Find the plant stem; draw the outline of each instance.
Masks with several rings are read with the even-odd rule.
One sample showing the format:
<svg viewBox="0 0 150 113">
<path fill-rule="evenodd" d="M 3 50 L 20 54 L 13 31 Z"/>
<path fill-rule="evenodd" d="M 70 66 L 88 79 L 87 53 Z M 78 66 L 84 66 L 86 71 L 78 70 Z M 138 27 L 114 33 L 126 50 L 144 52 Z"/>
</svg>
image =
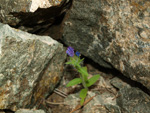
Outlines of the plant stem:
<svg viewBox="0 0 150 113">
<path fill-rule="evenodd" d="M 82 78 L 82 83 L 84 87 L 84 88 L 88 90 L 88 87 L 87 87 L 83 76 L 85 75 L 80 75 L 81 80 Z"/>
<path fill-rule="evenodd" d="M 80 77 L 82 81 L 82 86 L 83 84 L 84 88 L 88 90 L 88 86 L 87 88 L 86 83 L 84 77 L 85 75 L 80 74 Z M 75 65 L 75 68 L 78 70 L 80 70 L 81 66 L 79 65 Z M 77 58 L 77 60 L 78 60 L 78 59 Z"/>
</svg>

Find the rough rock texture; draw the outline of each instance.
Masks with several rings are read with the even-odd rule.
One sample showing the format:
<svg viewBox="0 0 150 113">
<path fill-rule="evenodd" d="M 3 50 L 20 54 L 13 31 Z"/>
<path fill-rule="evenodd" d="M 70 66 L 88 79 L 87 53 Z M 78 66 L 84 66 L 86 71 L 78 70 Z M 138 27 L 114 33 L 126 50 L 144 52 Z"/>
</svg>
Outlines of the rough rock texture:
<svg viewBox="0 0 150 113">
<path fill-rule="evenodd" d="M 133 87 L 126 83 L 121 80 L 122 79 L 116 78 L 114 78 L 109 81 L 106 82 L 102 80 L 100 80 L 98 84 L 96 86 L 100 87 L 98 91 L 90 91 L 89 90 L 87 100 L 91 97 L 95 95 L 98 95 L 92 99 L 89 103 L 82 108 L 82 113 L 149 113 L 150 111 L 150 96 L 145 93 L 137 88 Z M 78 93 L 74 94 L 70 94 L 65 100 L 65 104 L 67 104 L 73 108 L 73 109 L 78 105 L 80 100 L 79 95 Z M 114 93 L 114 87 L 118 89 L 117 93 Z M 102 87 L 108 88 L 104 91 L 100 91 L 104 89 Z M 111 85 L 113 85 L 114 86 L 113 89 Z M 111 84 L 110 86 L 109 82 L 111 82 Z M 92 89 L 94 90 L 94 88 Z"/>
<path fill-rule="evenodd" d="M 79 51 L 84 55 L 92 59 L 96 62 L 105 67 L 110 68 L 112 66 L 123 73 L 125 76 L 129 77 L 133 80 L 137 81 L 141 83 L 149 89 L 150 89 L 150 6 L 150 1 L 144 0 L 87 0 L 75 0 L 72 8 L 70 14 L 70 18 L 65 22 L 64 35 L 63 39 L 64 43 L 71 46 Z"/>
<path fill-rule="evenodd" d="M 80 112 L 82 111 L 82 113 L 110 113 L 108 112 L 113 113 L 121 113 L 119 106 L 116 103 L 116 99 L 115 94 L 117 93 L 115 89 L 110 83 L 110 81 L 105 79 L 101 76 L 99 81 L 94 85 L 97 87 L 93 87 L 91 92 L 90 90 L 88 93 L 87 100 L 93 96 L 95 96 L 90 102 L 85 105 Z M 80 93 L 75 93 L 77 94 L 71 94 L 65 98 L 65 104 L 67 104 L 73 109 L 78 105 L 80 101 L 79 94 Z M 98 95 L 96 96 L 94 95 Z M 104 90 L 105 89 L 107 90 Z M 109 90 L 110 89 L 112 90 Z"/>
<path fill-rule="evenodd" d="M 62 24 L 65 17 L 66 13 L 71 6 L 72 2 L 72 0 L 30 0 L 7 0 L 0 0 L 0 22 L 5 24 L 9 24 L 11 26 L 21 30 L 29 32 L 34 34 L 43 35 L 47 35 L 55 38 L 56 39 L 60 38 L 62 35 Z"/>
<path fill-rule="evenodd" d="M 139 89 L 135 87 L 131 87 L 130 85 L 115 77 L 111 80 L 111 84 L 118 89 L 119 89 L 118 96 L 116 99 L 116 101 L 117 105 L 120 107 L 122 113 L 149 113 L 150 111 L 150 96 L 145 93 Z"/>
<path fill-rule="evenodd" d="M 15 111 L 19 108 L 31 108 L 36 105 L 39 106 L 36 104 L 41 104 L 40 102 L 45 99 L 58 83 L 63 73 L 63 64 L 66 57 L 65 52 L 63 48 L 63 45 L 54 40 L 47 36 L 38 36 L 34 35 L 15 29 L 12 28 L 7 25 L 1 24 L 0 22 L 0 109 L 9 109 L 13 111 Z"/>
<path fill-rule="evenodd" d="M 89 96 L 87 97 L 88 99 L 93 96 L 97 94 L 98 94 L 97 96 L 92 99 L 94 100 L 92 100 L 85 106 L 84 107 L 82 111 L 82 113 L 110 113 L 108 112 L 115 113 L 121 113 L 120 109 L 118 105 L 116 105 L 116 100 L 112 98 L 114 98 L 114 95 L 109 93 L 104 93 L 100 95 L 98 95 L 100 94 L 96 92 L 92 93 L 94 92 L 89 92 L 88 94 Z M 69 95 L 65 100 L 65 103 L 72 107 L 73 108 L 74 108 L 79 104 L 78 102 L 80 101 L 79 94 L 73 94 Z"/>
<path fill-rule="evenodd" d="M 145 93 L 139 89 L 135 88 L 123 87 L 125 88 L 120 89 L 119 93 L 117 94 L 120 95 L 116 100 L 117 104 L 121 109 L 122 113 L 149 113 L 150 111 L 150 96 L 149 96 Z"/>
<path fill-rule="evenodd" d="M 36 110 L 24 109 L 20 109 L 15 112 L 16 113 L 46 113 L 42 110 Z"/>
</svg>

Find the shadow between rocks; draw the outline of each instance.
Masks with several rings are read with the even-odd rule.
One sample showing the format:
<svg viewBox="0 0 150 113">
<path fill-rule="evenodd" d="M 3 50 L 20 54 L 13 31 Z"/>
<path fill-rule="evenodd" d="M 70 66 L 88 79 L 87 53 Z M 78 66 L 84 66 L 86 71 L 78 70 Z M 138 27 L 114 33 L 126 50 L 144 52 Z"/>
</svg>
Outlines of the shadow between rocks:
<svg viewBox="0 0 150 113">
<path fill-rule="evenodd" d="M 2 109 L 4 110 L 0 109 L 0 113 L 2 112 L 9 113 L 15 113 L 15 112 L 8 109 Z"/>
</svg>

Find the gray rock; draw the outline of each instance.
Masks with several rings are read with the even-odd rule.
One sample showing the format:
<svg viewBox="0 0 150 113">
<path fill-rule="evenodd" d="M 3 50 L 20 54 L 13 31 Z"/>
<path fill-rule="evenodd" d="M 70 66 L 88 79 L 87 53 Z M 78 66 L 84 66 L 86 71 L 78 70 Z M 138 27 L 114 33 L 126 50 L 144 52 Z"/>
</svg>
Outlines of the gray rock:
<svg viewBox="0 0 150 113">
<path fill-rule="evenodd" d="M 27 32 L 40 35 L 47 35 L 52 37 L 56 39 L 57 38 L 61 38 L 62 34 L 62 24 L 67 11 L 68 11 L 71 6 L 72 2 L 72 0 L 49 0 L 10 0 L 0 0 L 0 22 L 6 24 L 7 24 L 15 28 L 20 29 Z"/>
<path fill-rule="evenodd" d="M 88 105 L 84 107 L 83 113 L 93 113 L 91 112 L 96 113 L 109 113 L 107 112 L 116 113 L 121 113 L 120 110 L 119 106 L 116 104 L 116 100 L 112 98 L 114 98 L 114 95 L 109 93 L 104 93 L 100 95 L 98 95 L 89 103 L 88 104 Z M 95 95 L 91 93 L 92 94 L 89 94 L 91 97 Z"/>
<path fill-rule="evenodd" d="M 117 104 L 120 108 L 122 112 L 123 113 L 149 113 L 150 111 L 150 96 L 145 93 L 141 90 L 137 88 L 133 87 L 128 84 L 124 82 L 120 79 L 115 77 L 111 80 L 111 84 L 115 87 L 119 89 L 119 92 L 118 92 L 116 100 Z"/>
<path fill-rule="evenodd" d="M 24 109 L 20 109 L 15 112 L 16 113 L 46 113 L 42 110 L 36 110 Z"/>
<path fill-rule="evenodd" d="M 117 87 L 119 91 L 115 94 L 116 93 L 112 93 L 113 89 L 114 88 L 110 88 L 109 90 L 108 86 L 106 91 L 105 91 L 101 94 L 97 91 L 90 91 L 89 90 L 87 99 L 97 94 L 97 96 L 93 98 L 90 102 L 83 107 L 82 112 L 85 113 L 149 113 L 150 111 L 150 96 L 145 93 L 139 89 L 134 87 L 130 86 L 118 78 L 115 78 L 111 80 L 113 86 Z M 76 107 L 79 103 L 80 100 L 78 92 L 77 94 L 72 94 L 68 96 L 65 100 L 65 103 L 69 105 L 72 109 Z M 98 84 L 98 88 L 99 87 L 102 85 Z M 120 83 L 115 83 L 115 82 L 119 82 Z M 109 84 L 108 85 L 109 87 Z M 110 91 L 107 91 L 108 90 Z"/>
<path fill-rule="evenodd" d="M 37 0 L 39 1 L 31 0 L 19 0 L 21 1 L 15 0 L 11 0 L 13 1 L 7 0 L 1 0 L 0 3 L 0 11 L 1 9 L 0 18 L 1 22 L 6 23 L 4 24 L 16 25 L 18 24 L 20 20 L 12 15 L 11 13 L 16 12 L 34 12 L 39 8 L 48 8 L 52 6 L 52 4 L 48 1 L 50 0 Z"/>
<path fill-rule="evenodd" d="M 117 103 L 117 104 L 120 108 L 122 112 L 123 113 L 150 113 L 150 96 L 149 96 L 145 93 L 137 88 L 131 87 L 132 88 L 126 87 L 122 88 L 121 88 L 118 94 L 120 96 L 116 99 Z"/>
<path fill-rule="evenodd" d="M 97 94 L 99 94 L 95 97 L 87 104 L 83 107 L 82 113 L 109 113 L 107 112 L 116 113 L 121 113 L 120 110 L 119 106 L 117 105 L 116 104 L 116 100 L 112 98 L 114 98 L 114 95 L 113 95 L 109 93 L 104 93 L 100 95 L 100 94 L 97 93 L 99 92 L 88 92 L 88 96 L 87 99 L 88 99 L 93 96 Z M 65 100 L 65 103 L 69 105 L 71 108 L 75 108 L 79 103 L 78 102 L 80 101 L 79 96 L 78 94 L 73 94 L 69 95 Z"/>
<path fill-rule="evenodd" d="M 114 91 L 114 87 L 112 87 L 108 81 L 106 82 L 104 78 L 101 75 L 100 80 L 97 84 L 97 87 L 90 91 L 88 91 L 88 95 L 86 99 L 88 100 L 90 98 L 94 96 L 95 96 L 92 100 L 83 107 L 82 112 L 83 113 L 110 113 L 108 112 L 115 113 L 121 113 L 119 106 L 116 103 L 116 99 L 115 94 L 116 92 Z M 77 92 L 76 94 L 72 94 L 66 97 L 68 98 L 65 98 L 65 104 L 67 104 L 73 109 L 78 105 L 80 100 L 79 95 Z M 102 90 L 102 94 L 100 93 L 101 91 L 99 90 Z M 105 89 L 107 90 L 104 90 Z"/>
<path fill-rule="evenodd" d="M 111 82 L 111 86 L 112 84 L 115 88 L 120 89 L 126 87 L 132 87 L 130 85 L 125 82 L 124 82 L 120 79 L 116 77 L 114 78 L 109 82 Z"/>
<path fill-rule="evenodd" d="M 150 22 L 150 18 L 149 7 L 150 1 L 145 1 L 139 2 L 141 1 L 119 0 L 87 0 L 89 1 L 83 0 L 75 0 L 73 6 L 71 10 L 69 19 L 65 22 L 64 35 L 63 41 L 66 44 L 73 47 L 84 55 L 92 59 L 100 65 L 108 68 L 112 68 L 112 66 L 121 72 L 126 76 L 136 81 L 141 83 L 149 89 L 150 89 Z"/>
<path fill-rule="evenodd" d="M 56 86 L 63 74 L 63 66 L 66 56 L 65 52 L 63 48 L 63 45 L 54 40 L 47 36 L 38 36 L 34 35 L 15 29 L 12 28 L 7 25 L 1 24 L 0 22 L 0 109 L 9 109 L 13 111 L 15 111 L 20 108 L 33 108 L 34 106 L 38 106 L 43 103 L 40 102 L 45 99 L 53 90 L 55 86 Z"/>
</svg>

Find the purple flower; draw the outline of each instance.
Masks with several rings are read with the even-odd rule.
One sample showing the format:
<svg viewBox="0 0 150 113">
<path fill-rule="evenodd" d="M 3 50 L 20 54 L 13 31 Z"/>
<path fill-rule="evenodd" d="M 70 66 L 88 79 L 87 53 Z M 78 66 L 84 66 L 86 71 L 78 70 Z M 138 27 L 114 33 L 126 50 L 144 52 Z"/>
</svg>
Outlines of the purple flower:
<svg viewBox="0 0 150 113">
<path fill-rule="evenodd" d="M 72 47 L 68 47 L 66 51 L 67 54 L 72 57 L 74 56 L 74 49 Z"/>
<path fill-rule="evenodd" d="M 77 54 L 75 55 L 79 57 L 80 56 L 80 52 L 77 51 L 75 54 Z"/>
</svg>

